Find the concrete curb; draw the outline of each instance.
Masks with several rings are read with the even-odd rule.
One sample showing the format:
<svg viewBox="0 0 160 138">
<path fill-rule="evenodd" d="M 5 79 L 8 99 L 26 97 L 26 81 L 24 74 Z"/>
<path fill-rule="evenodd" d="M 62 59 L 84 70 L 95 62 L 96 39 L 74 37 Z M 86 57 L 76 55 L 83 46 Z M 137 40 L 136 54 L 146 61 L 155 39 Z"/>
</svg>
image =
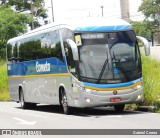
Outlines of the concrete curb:
<svg viewBox="0 0 160 138">
<path fill-rule="evenodd" d="M 138 111 L 149 112 L 155 112 L 156 108 L 155 106 L 140 106 L 139 107 L 138 106 L 136 110 Z"/>
</svg>

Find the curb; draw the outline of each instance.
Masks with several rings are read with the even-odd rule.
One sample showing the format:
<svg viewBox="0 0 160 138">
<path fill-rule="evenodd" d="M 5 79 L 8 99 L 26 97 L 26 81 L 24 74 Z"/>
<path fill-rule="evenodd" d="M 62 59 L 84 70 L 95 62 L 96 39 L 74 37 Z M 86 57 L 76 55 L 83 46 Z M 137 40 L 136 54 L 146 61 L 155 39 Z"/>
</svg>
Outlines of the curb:
<svg viewBox="0 0 160 138">
<path fill-rule="evenodd" d="M 149 112 L 153 112 L 157 109 L 156 108 L 155 106 L 141 106 L 137 107 L 136 111 L 137 110 L 138 111 Z"/>
</svg>

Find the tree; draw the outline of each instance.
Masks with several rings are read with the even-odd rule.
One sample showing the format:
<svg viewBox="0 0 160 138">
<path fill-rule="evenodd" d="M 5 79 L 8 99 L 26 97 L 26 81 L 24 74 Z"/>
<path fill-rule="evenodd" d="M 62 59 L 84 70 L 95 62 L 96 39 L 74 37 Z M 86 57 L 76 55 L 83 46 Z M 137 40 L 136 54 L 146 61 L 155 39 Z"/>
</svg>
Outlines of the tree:
<svg viewBox="0 0 160 138">
<path fill-rule="evenodd" d="M 149 18 L 153 20 L 158 23 L 159 26 L 160 24 L 160 0 L 143 0 L 143 1 L 140 7 L 139 6 L 139 11 L 140 11 L 147 17 L 145 18 Z"/>
<path fill-rule="evenodd" d="M 139 11 L 141 11 L 145 16 L 147 20 L 153 21 L 153 22 L 152 26 L 155 28 L 153 32 L 152 30 L 153 34 L 157 34 L 155 36 L 157 42 L 160 43 L 160 0 L 143 0 L 143 1 L 140 7 L 139 6 Z M 158 27 L 159 28 L 156 28 L 154 27 Z"/>
<path fill-rule="evenodd" d="M 143 21 L 132 21 L 130 22 L 132 25 L 136 34 L 137 35 L 142 36 L 146 38 L 150 41 L 151 41 L 152 37 L 152 32 L 156 31 L 155 30 L 155 23 L 152 21 L 145 20 Z"/>
<path fill-rule="evenodd" d="M 33 26 L 33 29 L 40 26 L 40 24 L 37 19 L 39 18 L 43 18 L 43 19 L 47 18 L 46 9 L 44 7 L 44 0 L 1 0 L 2 4 L 4 4 L 8 6 L 12 6 L 14 7 L 16 11 L 22 12 L 26 11 L 30 11 L 32 15 L 32 19 L 34 24 L 31 24 L 30 22 L 31 29 Z"/>
<path fill-rule="evenodd" d="M 26 24 L 30 23 L 31 21 L 31 16 L 28 16 L 27 14 L 15 12 L 10 8 L 12 7 L 6 7 L 5 5 L 1 5 L 0 8 L 0 54 L 1 52 L 0 58 L 5 58 L 5 49 L 8 39 L 15 37 L 27 31 L 27 27 Z"/>
</svg>

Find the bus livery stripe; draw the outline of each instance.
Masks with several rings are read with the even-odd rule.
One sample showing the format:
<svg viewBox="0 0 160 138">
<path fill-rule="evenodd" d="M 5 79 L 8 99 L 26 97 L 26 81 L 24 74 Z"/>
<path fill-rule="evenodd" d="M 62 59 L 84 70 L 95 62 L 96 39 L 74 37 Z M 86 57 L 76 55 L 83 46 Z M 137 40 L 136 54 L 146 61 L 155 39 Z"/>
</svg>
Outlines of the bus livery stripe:
<svg viewBox="0 0 160 138">
<path fill-rule="evenodd" d="M 133 81 L 125 83 L 113 84 L 96 84 L 88 83 L 84 83 L 85 86 L 84 87 L 89 89 L 102 91 L 106 91 L 119 90 L 129 89 L 135 87 L 139 85 L 142 85 L 143 84 L 141 80 L 140 82 L 140 78 L 139 81 Z"/>
<path fill-rule="evenodd" d="M 61 73 L 57 74 L 41 74 L 31 75 L 17 76 L 9 76 L 9 78 L 28 78 L 41 77 L 45 77 L 58 76 L 69 76 L 69 73 Z"/>
<path fill-rule="evenodd" d="M 92 31 L 98 32 L 106 30 L 109 31 L 118 30 L 122 30 L 120 31 L 128 29 L 132 29 L 133 28 L 129 25 L 115 25 L 113 26 L 94 26 L 88 27 L 90 26 L 85 27 L 87 26 L 83 27 L 80 27 L 75 29 L 75 31 L 77 31 L 82 32 L 80 31 L 85 32 L 83 31 L 90 32 L 94 32 Z"/>
</svg>

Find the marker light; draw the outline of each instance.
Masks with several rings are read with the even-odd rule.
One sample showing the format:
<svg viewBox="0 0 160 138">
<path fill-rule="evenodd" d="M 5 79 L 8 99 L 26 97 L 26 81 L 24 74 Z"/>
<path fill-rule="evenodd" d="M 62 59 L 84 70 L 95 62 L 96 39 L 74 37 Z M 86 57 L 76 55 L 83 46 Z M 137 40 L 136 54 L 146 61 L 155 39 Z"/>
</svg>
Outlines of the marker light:
<svg viewBox="0 0 160 138">
<path fill-rule="evenodd" d="M 137 99 L 141 99 L 142 98 L 142 94 L 138 95 Z"/>
</svg>

